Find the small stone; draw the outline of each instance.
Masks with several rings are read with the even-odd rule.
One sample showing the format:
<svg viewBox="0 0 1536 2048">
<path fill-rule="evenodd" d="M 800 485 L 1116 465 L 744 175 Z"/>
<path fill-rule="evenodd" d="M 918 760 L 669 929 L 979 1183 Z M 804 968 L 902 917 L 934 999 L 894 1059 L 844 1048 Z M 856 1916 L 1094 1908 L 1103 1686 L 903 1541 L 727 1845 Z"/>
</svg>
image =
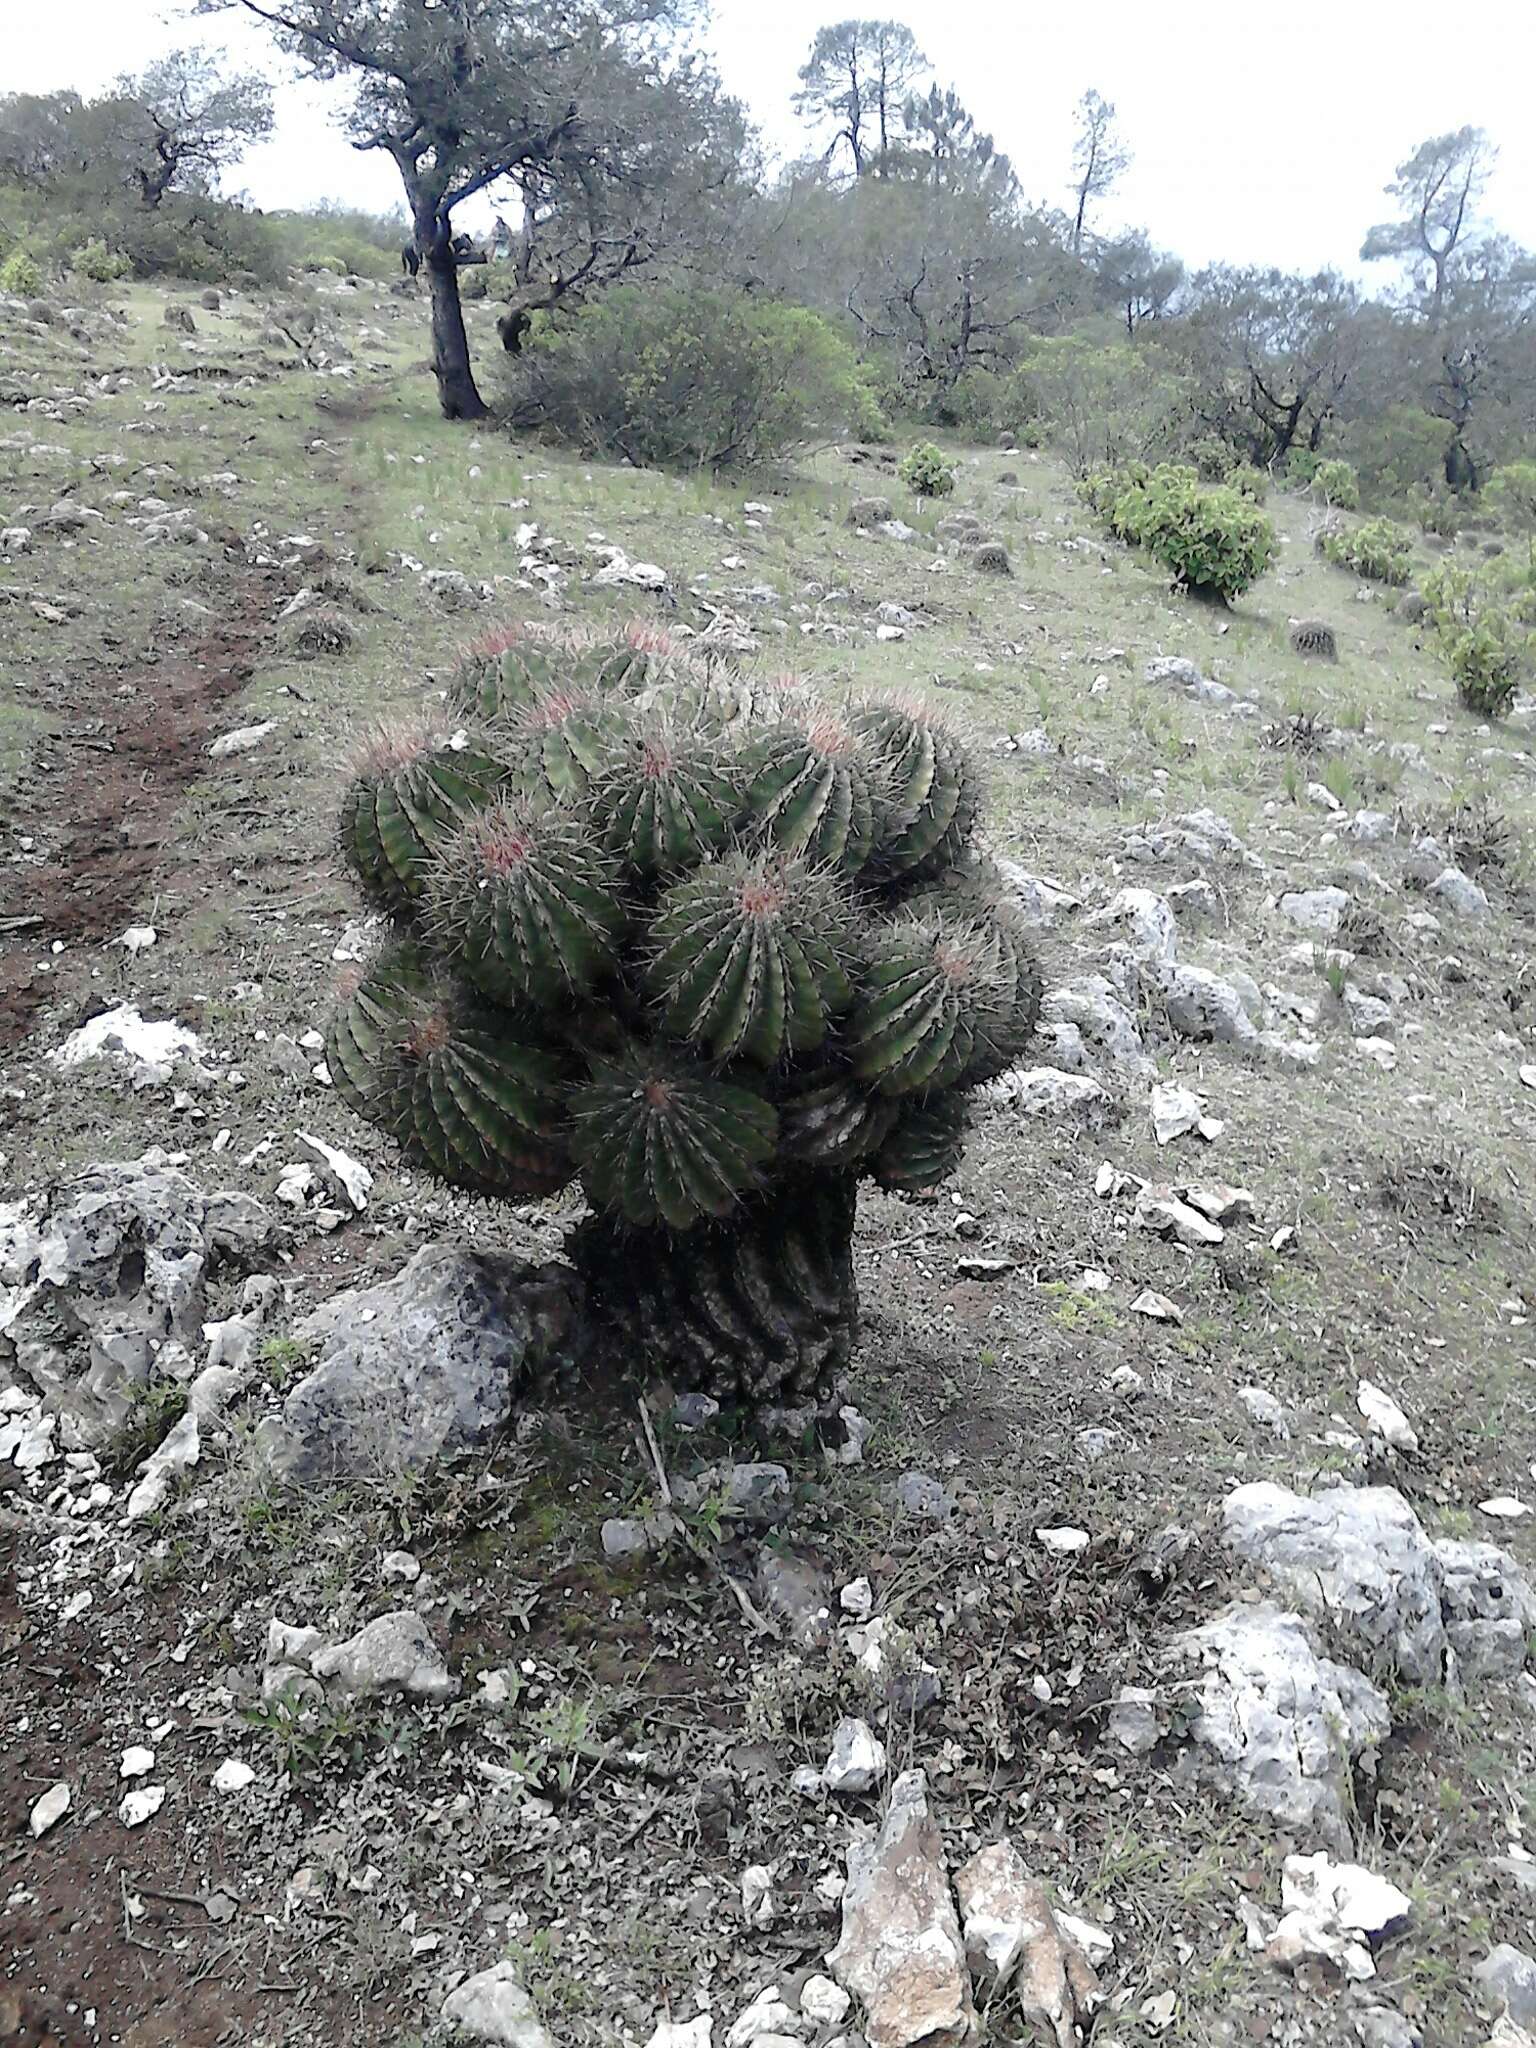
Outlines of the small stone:
<svg viewBox="0 0 1536 2048">
<path fill-rule="evenodd" d="M 844 1612 L 860 1620 L 867 1619 L 874 1609 L 874 1595 L 870 1580 L 863 1575 L 849 1582 L 840 1589 L 839 1604 Z"/>
<path fill-rule="evenodd" d="M 814 1973 L 802 1984 L 799 2000 L 800 2016 L 822 2027 L 841 2025 L 851 2009 L 851 2000 L 848 1994 L 829 1977 Z"/>
<path fill-rule="evenodd" d="M 1267 1390 L 1250 1384 L 1237 1390 L 1237 1398 L 1254 1421 L 1283 1438 L 1289 1438 L 1290 1431 L 1284 1407 L 1277 1397 Z"/>
<path fill-rule="evenodd" d="M 404 1610 L 380 1616 L 342 1644 L 311 1652 L 308 1663 L 314 1675 L 344 1693 L 365 1698 L 398 1694 L 439 1701 L 453 1697 L 459 1689 L 420 1615 Z"/>
<path fill-rule="evenodd" d="M 685 2022 L 664 2021 L 659 2023 L 646 2044 L 646 2048 L 713 2048 L 713 2017 L 708 2013 L 700 2013 L 693 2020 Z"/>
<path fill-rule="evenodd" d="M 943 1485 L 929 1474 L 913 1471 L 902 1474 L 896 1483 L 895 1498 L 899 1510 L 917 1518 L 934 1521 L 945 1521 L 953 1511 L 953 1502 Z"/>
<path fill-rule="evenodd" d="M 743 1918 L 749 1927 L 766 1928 L 772 1925 L 776 1914 L 774 1891 L 774 1873 L 769 1866 L 754 1863 L 741 1872 L 740 1891 Z"/>
<path fill-rule="evenodd" d="M 130 1746 L 124 1750 L 119 1767 L 119 1779 L 129 1780 L 145 1776 L 152 1770 L 155 1760 L 155 1750 L 142 1746 Z"/>
<path fill-rule="evenodd" d="M 1145 1289 L 1130 1305 L 1131 1312 L 1157 1320 L 1182 1324 L 1184 1314 L 1171 1299 L 1151 1289 Z M 1121 1371 L 1134 1369 L 1120 1368 Z"/>
<path fill-rule="evenodd" d="M 421 1577 L 421 1565 L 410 1551 L 396 1549 L 385 1553 L 380 1561 L 380 1577 L 387 1582 L 412 1584 Z"/>
<path fill-rule="evenodd" d="M 1072 1526 L 1035 1529 L 1036 1540 L 1053 1555 L 1066 1556 L 1080 1553 L 1090 1546 L 1092 1539 L 1089 1532 Z"/>
<path fill-rule="evenodd" d="M 1452 910 L 1462 917 L 1479 918 L 1487 914 L 1490 908 L 1488 896 L 1481 886 L 1456 866 L 1447 866 L 1429 885 L 1429 892 L 1437 896 Z"/>
<path fill-rule="evenodd" d="M 167 1794 L 165 1785 L 153 1785 L 138 1788 L 126 1794 L 119 1803 L 118 1813 L 125 1826 L 132 1828 L 141 1826 L 159 1812 L 165 1801 Z"/>
<path fill-rule="evenodd" d="M 28 1824 L 29 1832 L 34 1839 L 40 1838 L 54 1827 L 70 1808 L 72 1796 L 70 1786 L 62 1780 L 52 1785 L 34 1803 L 30 1811 Z"/>
<path fill-rule="evenodd" d="M 216 1770 L 210 1781 L 213 1789 L 223 1794 L 232 1794 L 242 1791 L 255 1781 L 256 1771 L 240 1759 L 230 1758 L 223 1761 Z"/>
<path fill-rule="evenodd" d="M 487 2044 L 487 2048 L 555 2048 L 555 2042 L 538 2017 L 532 2002 L 513 1965 L 505 1959 L 468 1978 L 444 2000 L 439 2012 L 443 2021 L 473 2042 Z"/>
<path fill-rule="evenodd" d="M 1490 1498 L 1479 1503 L 1480 1512 L 1493 1518 L 1514 1520 L 1524 1518 L 1534 1511 L 1514 1496 L 1503 1495 Z"/>
<path fill-rule="evenodd" d="M 1419 1450 L 1419 1438 L 1401 1407 L 1391 1396 L 1368 1379 L 1361 1379 L 1357 1391 L 1356 1404 L 1371 1433 L 1381 1438 L 1393 1448 L 1412 1454 Z"/>
<path fill-rule="evenodd" d="M 1507 1943 L 1499 1943 L 1473 1971 L 1473 1976 L 1489 2004 L 1506 2011 L 1511 2020 L 1521 2027 L 1536 2028 L 1536 1958 Z"/>
<path fill-rule="evenodd" d="M 885 1747 L 862 1719 L 846 1717 L 837 1725 L 822 1778 L 827 1790 L 836 1794 L 862 1794 L 873 1790 L 884 1778 L 887 1763 Z"/>
</svg>

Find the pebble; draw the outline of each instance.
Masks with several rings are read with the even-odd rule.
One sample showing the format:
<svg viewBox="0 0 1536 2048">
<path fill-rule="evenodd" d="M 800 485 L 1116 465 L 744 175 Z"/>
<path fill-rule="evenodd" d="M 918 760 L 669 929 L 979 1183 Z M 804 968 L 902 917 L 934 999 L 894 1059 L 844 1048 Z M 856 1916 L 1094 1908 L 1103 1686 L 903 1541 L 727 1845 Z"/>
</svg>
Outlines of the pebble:
<svg viewBox="0 0 1536 2048">
<path fill-rule="evenodd" d="M 29 1817 L 29 1831 L 34 1839 L 40 1838 L 55 1826 L 69 1810 L 72 1798 L 71 1789 L 67 1783 L 61 1781 L 54 1784 L 36 1800 L 31 1809 Z"/>
<path fill-rule="evenodd" d="M 119 1803 L 118 1813 L 125 1826 L 132 1828 L 140 1826 L 156 1815 L 164 1804 L 167 1794 L 165 1785 L 151 1785 L 138 1788 L 126 1794 Z"/>
<path fill-rule="evenodd" d="M 230 1758 L 221 1763 L 213 1775 L 211 1782 L 213 1789 L 221 1793 L 230 1794 L 245 1790 L 255 1779 L 256 1773 L 252 1767 L 238 1759 Z"/>
<path fill-rule="evenodd" d="M 130 1746 L 123 1751 L 118 1775 L 125 1780 L 146 1776 L 154 1766 L 155 1750 L 141 1746 Z"/>
</svg>

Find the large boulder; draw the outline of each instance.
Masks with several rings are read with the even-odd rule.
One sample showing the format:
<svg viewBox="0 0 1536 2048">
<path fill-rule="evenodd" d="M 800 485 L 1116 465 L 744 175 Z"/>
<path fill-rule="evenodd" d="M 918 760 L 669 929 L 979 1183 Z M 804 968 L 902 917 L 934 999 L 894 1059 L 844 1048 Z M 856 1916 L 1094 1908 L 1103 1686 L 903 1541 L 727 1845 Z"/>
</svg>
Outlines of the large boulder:
<svg viewBox="0 0 1536 2048">
<path fill-rule="evenodd" d="M 298 1343 L 319 1348 L 319 1364 L 288 1393 L 280 1415 L 263 1424 L 258 1438 L 276 1474 L 291 1481 L 399 1472 L 484 1446 L 505 1426 L 559 1319 L 562 1269 L 534 1269 L 509 1256 L 448 1245 L 420 1250 L 393 1279 L 340 1294 L 307 1317 L 293 1331 Z"/>
<path fill-rule="evenodd" d="M 272 1240 L 273 1224 L 260 1203 L 239 1192 L 204 1193 L 185 1174 L 152 1151 L 137 1161 L 96 1164 L 51 1190 L 38 1202 L 0 1207 L 0 1371 L 33 1388 L 62 1418 L 61 1439 L 66 1445 L 99 1443 L 119 1426 L 137 1396 L 153 1379 L 193 1377 L 208 1308 L 207 1277 L 222 1262 L 243 1261 Z"/>
</svg>

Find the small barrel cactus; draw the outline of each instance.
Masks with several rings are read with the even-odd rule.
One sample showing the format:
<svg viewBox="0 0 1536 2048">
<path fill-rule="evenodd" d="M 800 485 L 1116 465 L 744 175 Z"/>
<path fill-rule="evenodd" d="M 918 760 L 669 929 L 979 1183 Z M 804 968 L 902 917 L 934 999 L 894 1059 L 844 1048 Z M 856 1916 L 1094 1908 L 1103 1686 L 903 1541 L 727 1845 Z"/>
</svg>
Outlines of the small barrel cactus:
<svg viewBox="0 0 1536 2048">
<path fill-rule="evenodd" d="M 1308 657 L 1332 660 L 1337 658 L 1336 636 L 1332 627 L 1323 621 L 1303 620 L 1295 623 L 1290 629 L 1289 640 L 1293 651 Z"/>
<path fill-rule="evenodd" d="M 1005 545 L 995 540 L 982 541 L 971 554 L 972 567 L 984 573 L 1008 576 L 1012 574 L 1011 562 Z"/>
<path fill-rule="evenodd" d="M 953 732 L 919 705 L 885 698 L 834 706 L 791 679 L 770 683 L 691 661 L 648 630 L 596 642 L 525 630 L 496 634 L 468 650 L 453 676 L 443 722 L 379 733 L 360 747 L 342 805 L 341 848 L 365 895 L 393 921 L 393 935 L 342 998 L 328 1033 L 329 1068 L 340 1096 L 395 1140 L 408 1162 L 457 1187 L 513 1201 L 539 1200 L 579 1180 L 593 1213 L 573 1230 L 569 1251 L 618 1356 L 730 1401 L 798 1402 L 831 1398 L 849 1358 L 857 1313 L 850 1252 L 857 1182 L 921 1196 L 953 1172 L 963 1150 L 969 1093 L 1018 1060 L 1039 1012 L 1039 976 L 1017 913 L 974 844 L 980 797 L 974 763 Z"/>
<path fill-rule="evenodd" d="M 882 496 L 866 496 L 855 499 L 851 504 L 846 517 L 846 523 L 851 527 L 868 530 L 890 521 L 894 515 L 890 499 Z"/>
</svg>

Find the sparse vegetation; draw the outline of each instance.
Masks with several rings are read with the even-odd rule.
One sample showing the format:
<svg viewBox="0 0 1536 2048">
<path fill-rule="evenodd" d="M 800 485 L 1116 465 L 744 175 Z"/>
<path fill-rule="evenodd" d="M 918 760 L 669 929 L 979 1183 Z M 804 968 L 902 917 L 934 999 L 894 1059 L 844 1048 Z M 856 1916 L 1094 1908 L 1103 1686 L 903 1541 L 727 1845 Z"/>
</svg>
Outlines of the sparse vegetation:
<svg viewBox="0 0 1536 2048">
<path fill-rule="evenodd" d="M 899 471 L 901 481 L 918 497 L 946 497 L 954 491 L 956 469 L 933 442 L 916 444 L 902 460 Z"/>
<path fill-rule="evenodd" d="M 1345 526 L 1326 531 L 1322 537 L 1322 551 L 1328 560 L 1365 578 L 1392 586 L 1402 586 L 1408 583 L 1412 570 L 1412 536 L 1406 528 L 1389 519 L 1379 517 L 1366 520 L 1355 526 Z"/>
</svg>

